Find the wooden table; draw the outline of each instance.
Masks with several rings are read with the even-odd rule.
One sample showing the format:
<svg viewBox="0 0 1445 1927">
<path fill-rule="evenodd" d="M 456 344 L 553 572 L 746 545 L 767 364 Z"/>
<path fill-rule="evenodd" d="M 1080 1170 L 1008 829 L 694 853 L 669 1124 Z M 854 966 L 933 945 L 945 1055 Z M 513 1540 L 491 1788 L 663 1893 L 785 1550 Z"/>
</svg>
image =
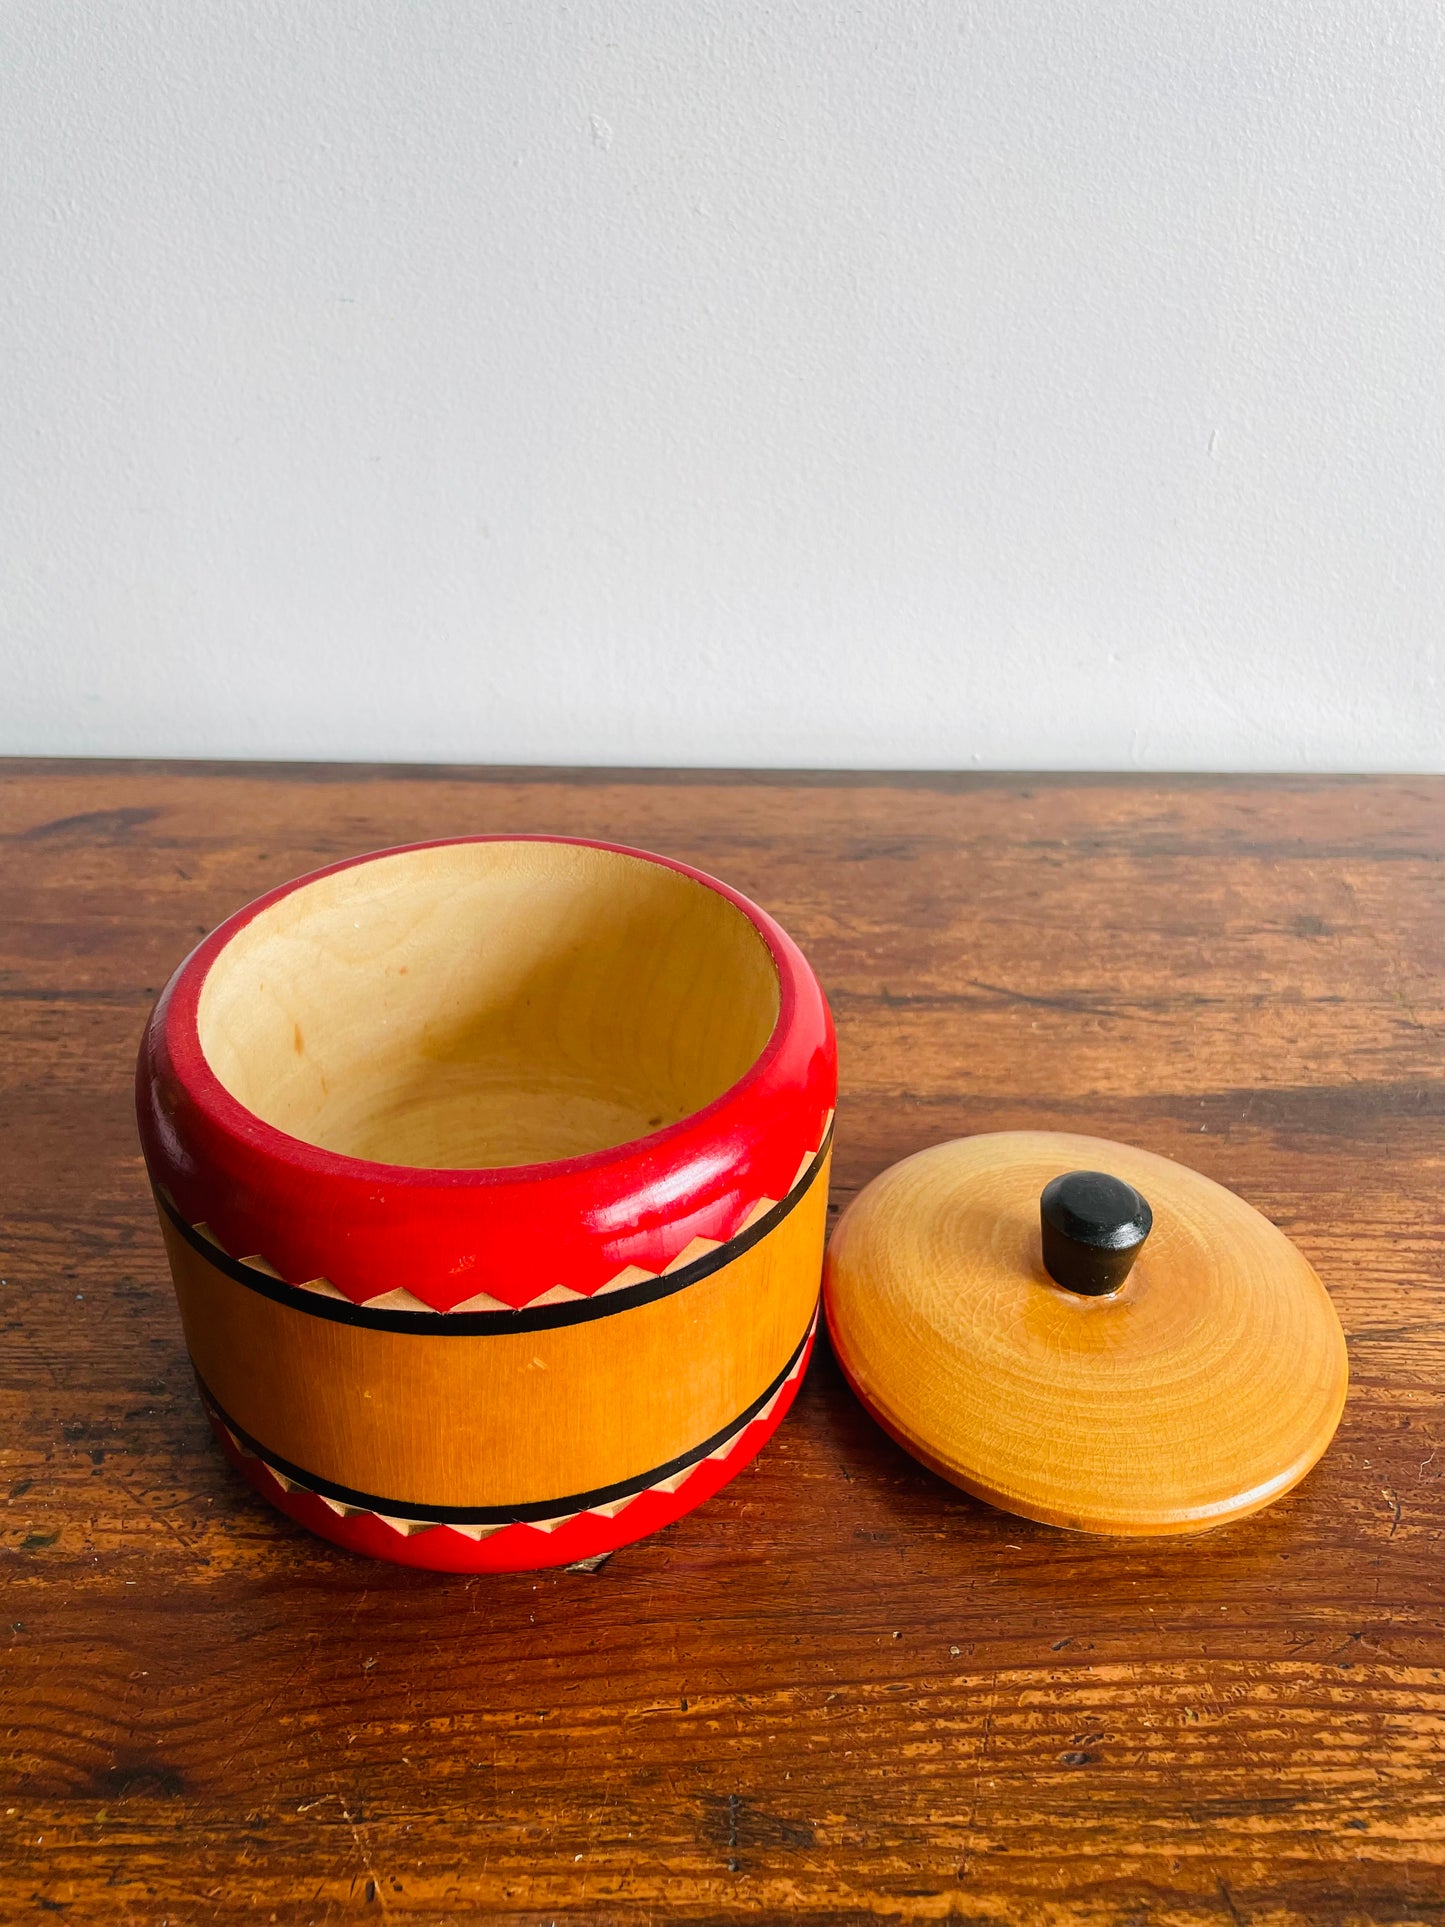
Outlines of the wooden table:
<svg viewBox="0 0 1445 1927">
<path fill-rule="evenodd" d="M 1445 1921 L 1445 1083 L 1445 783 L 1393 781 L 736 775 L 34 763 L 0 769 L 0 1198 L 3 1202 L 5 1519 L 0 1904 L 3 1920 L 107 1923 L 646 1920 L 950 1918 L 989 1927 L 1058 1923 L 1327 1927 Z M 719 1498 L 598 1570 L 467 1581 L 363 1563 L 310 1539 L 252 1498 L 213 1449 L 191 1381 L 131 1120 L 132 1053 L 150 999 L 196 937 L 263 886 L 344 854 L 436 835 L 525 828 L 613 837 L 681 856 L 731 880 L 777 914 L 807 950 L 833 1000 L 843 1057 L 834 1205 L 891 1160 L 950 1135 L 1027 1125 L 1087 1130 L 1152 1146 L 1234 1186 L 1293 1235 L 1330 1287 L 1349 1335 L 1354 1387 L 1336 1444 L 1304 1486 L 1263 1516 L 1193 1541 L 1082 1540 L 998 1514 L 936 1482 L 879 1435 L 821 1356 L 777 1441 Z"/>
</svg>

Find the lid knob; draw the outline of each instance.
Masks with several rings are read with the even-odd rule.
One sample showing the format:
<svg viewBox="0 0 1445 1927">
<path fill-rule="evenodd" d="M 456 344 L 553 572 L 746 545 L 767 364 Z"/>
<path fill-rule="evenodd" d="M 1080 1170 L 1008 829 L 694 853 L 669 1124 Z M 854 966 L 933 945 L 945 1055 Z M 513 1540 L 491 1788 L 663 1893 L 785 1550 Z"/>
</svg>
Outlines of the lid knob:
<svg viewBox="0 0 1445 1927">
<path fill-rule="evenodd" d="M 1040 1198 L 1043 1259 L 1050 1276 L 1063 1287 L 1078 1294 L 1094 1296 L 1110 1294 L 1122 1287 L 1153 1226 L 1152 1210 L 1143 1196 L 1126 1182 L 1104 1173 L 1084 1170 L 1063 1174 L 1046 1185 Z"/>
</svg>

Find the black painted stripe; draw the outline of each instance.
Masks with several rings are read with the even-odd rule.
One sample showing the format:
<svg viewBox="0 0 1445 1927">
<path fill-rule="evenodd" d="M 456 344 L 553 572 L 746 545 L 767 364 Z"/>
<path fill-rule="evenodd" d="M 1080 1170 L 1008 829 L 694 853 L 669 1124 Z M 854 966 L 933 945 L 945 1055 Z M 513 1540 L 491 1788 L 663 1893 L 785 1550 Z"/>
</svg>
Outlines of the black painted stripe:
<svg viewBox="0 0 1445 1927">
<path fill-rule="evenodd" d="M 190 1226 L 167 1193 L 156 1188 L 157 1203 L 181 1237 L 215 1269 L 257 1293 L 308 1315 L 376 1331 L 431 1336 L 478 1336 L 551 1330 L 619 1313 L 660 1300 L 718 1271 L 766 1237 L 802 1200 L 815 1183 L 833 1139 L 831 1122 L 820 1147 L 801 1181 L 763 1217 L 716 1249 L 679 1269 L 639 1283 L 563 1304 L 523 1307 L 517 1310 L 451 1312 L 375 1309 L 292 1285 L 229 1255 Z"/>
<path fill-rule="evenodd" d="M 563 1517 L 642 1493 L 660 1481 L 692 1467 L 738 1435 L 785 1384 L 799 1362 L 818 1322 L 816 1306 L 805 1331 L 781 1372 L 736 1419 L 692 1449 L 633 1479 L 551 1500 L 509 1506 L 463 1507 L 419 1504 L 367 1494 L 317 1476 L 265 1448 L 224 1411 L 199 1374 L 195 1373 L 203 1401 L 248 1452 L 295 1484 L 354 1509 L 422 1523 L 461 1525 L 503 1525 Z"/>
</svg>

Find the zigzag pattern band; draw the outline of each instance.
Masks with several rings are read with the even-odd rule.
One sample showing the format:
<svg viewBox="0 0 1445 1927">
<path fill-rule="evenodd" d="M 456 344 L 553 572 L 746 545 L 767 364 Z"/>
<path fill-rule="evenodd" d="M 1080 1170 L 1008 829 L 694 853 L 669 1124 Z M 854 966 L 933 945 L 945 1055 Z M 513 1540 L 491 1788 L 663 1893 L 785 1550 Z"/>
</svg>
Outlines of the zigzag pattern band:
<svg viewBox="0 0 1445 1927">
<path fill-rule="evenodd" d="M 774 1230 L 804 1200 L 826 1162 L 834 1133 L 831 1113 L 819 1147 L 786 1196 L 732 1237 L 702 1255 L 663 1273 L 559 1302 L 493 1310 L 414 1310 L 355 1303 L 330 1289 L 291 1284 L 253 1259 L 235 1258 L 181 1214 L 167 1191 L 156 1188 L 157 1205 L 177 1232 L 206 1262 L 237 1282 L 274 1301 L 313 1316 L 373 1330 L 431 1336 L 476 1336 L 549 1330 L 612 1315 L 667 1297 L 723 1268 Z"/>
</svg>

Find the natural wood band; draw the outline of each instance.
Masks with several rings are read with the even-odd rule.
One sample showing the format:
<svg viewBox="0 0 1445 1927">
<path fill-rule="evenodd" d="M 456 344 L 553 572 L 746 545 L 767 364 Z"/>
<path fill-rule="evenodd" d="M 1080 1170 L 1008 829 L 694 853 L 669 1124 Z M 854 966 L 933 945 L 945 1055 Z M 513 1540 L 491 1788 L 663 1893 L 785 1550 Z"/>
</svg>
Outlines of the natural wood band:
<svg viewBox="0 0 1445 1927">
<path fill-rule="evenodd" d="M 429 1525 L 492 1526 L 533 1522 L 553 1523 L 587 1510 L 614 1506 L 687 1472 L 699 1462 L 732 1446 L 754 1419 L 770 1408 L 788 1381 L 800 1372 L 805 1353 L 817 1327 L 819 1309 L 817 1305 L 790 1358 L 772 1382 L 730 1423 L 685 1452 L 635 1478 L 604 1487 L 521 1504 L 487 1507 L 444 1507 L 419 1505 L 338 1485 L 268 1452 L 223 1410 L 198 1373 L 197 1383 L 204 1404 L 244 1453 L 257 1458 L 287 1481 L 322 1495 L 350 1510 L 370 1511 L 392 1519 Z"/>
<path fill-rule="evenodd" d="M 163 1211 L 161 1221 L 192 1359 L 216 1403 L 264 1452 L 322 1482 L 420 1510 L 518 1508 L 639 1481 L 730 1427 L 785 1370 L 814 1311 L 821 1269 L 829 1161 L 826 1157 L 796 1203 L 765 1236 L 686 1288 L 599 1319 L 541 1330 L 401 1331 L 358 1327 L 276 1300 L 229 1275 L 181 1234 Z"/>
</svg>

